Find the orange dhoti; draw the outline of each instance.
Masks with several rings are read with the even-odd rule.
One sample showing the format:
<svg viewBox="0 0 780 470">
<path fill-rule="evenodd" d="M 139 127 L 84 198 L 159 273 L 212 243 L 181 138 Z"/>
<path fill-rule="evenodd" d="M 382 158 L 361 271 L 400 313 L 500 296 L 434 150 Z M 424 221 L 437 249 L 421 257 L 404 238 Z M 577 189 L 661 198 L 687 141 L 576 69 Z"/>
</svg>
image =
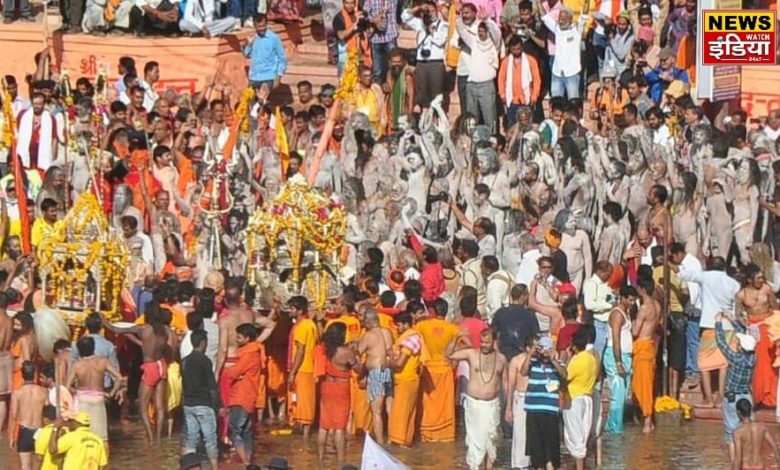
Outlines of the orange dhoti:
<svg viewBox="0 0 780 470">
<path fill-rule="evenodd" d="M 388 430 L 388 437 L 390 442 L 396 444 L 404 446 L 412 446 L 416 426 L 417 408 L 419 393 L 420 379 L 414 380 L 400 381 L 395 384 L 393 400 L 389 417 Z"/>
<path fill-rule="evenodd" d="M 286 363 L 286 360 L 281 360 L 273 356 L 270 356 L 267 365 L 267 396 L 279 398 L 286 396 L 286 368 L 282 365 Z"/>
<path fill-rule="evenodd" d="M 755 405 L 761 404 L 767 407 L 774 408 L 777 402 L 777 389 L 778 373 L 773 364 L 776 354 L 776 347 L 769 337 L 768 333 L 769 329 L 768 325 L 764 324 L 762 319 L 751 320 L 748 321 L 750 325 L 758 324 L 760 336 L 755 348 L 756 362 L 753 374 L 752 389 L 753 399 Z"/>
<path fill-rule="evenodd" d="M 446 364 L 427 366 L 423 369 L 420 385 L 422 389 L 422 397 L 421 401 L 422 411 L 422 417 L 420 429 L 421 438 L 423 442 L 453 442 L 455 438 L 455 405 L 454 394 L 455 390 L 454 373 L 451 366 Z"/>
<path fill-rule="evenodd" d="M 716 342 L 715 329 L 707 328 L 702 328 L 700 339 L 698 359 L 698 365 L 701 372 L 706 372 L 726 368 L 728 364 L 725 357 L 720 350 Z M 730 344 L 733 338 L 733 331 L 725 331 L 726 341 Z"/>
<path fill-rule="evenodd" d="M 324 380 L 320 385 L 320 407 L 319 428 L 327 430 L 344 430 L 348 427 L 350 407 L 350 382 L 347 380 Z"/>
<path fill-rule="evenodd" d="M 295 399 L 290 399 L 289 402 L 294 403 L 294 407 L 290 413 L 292 424 L 310 425 L 314 422 L 316 407 L 316 392 L 314 374 L 310 372 L 306 373 L 302 372 L 298 372 L 295 377 L 294 387 L 290 394 L 295 394 Z"/>
<path fill-rule="evenodd" d="M 654 401 L 653 397 L 655 369 L 656 353 L 655 343 L 653 339 L 638 339 L 633 342 L 632 377 L 631 386 L 638 405 L 641 410 L 644 417 L 652 416 L 653 412 Z"/>
<path fill-rule="evenodd" d="M 359 431 L 370 432 L 372 424 L 372 417 L 370 405 L 368 398 L 366 389 L 360 387 L 358 383 L 359 379 L 355 375 L 350 379 L 351 397 L 352 421 L 351 433 L 354 435 Z"/>
</svg>

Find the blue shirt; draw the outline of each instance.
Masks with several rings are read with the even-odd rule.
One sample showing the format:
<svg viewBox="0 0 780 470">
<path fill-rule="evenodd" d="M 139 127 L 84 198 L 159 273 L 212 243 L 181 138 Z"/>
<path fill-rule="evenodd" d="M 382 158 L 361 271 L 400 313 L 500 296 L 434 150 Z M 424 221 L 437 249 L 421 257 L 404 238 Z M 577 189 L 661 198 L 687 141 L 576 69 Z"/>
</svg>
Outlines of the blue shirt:
<svg viewBox="0 0 780 470">
<path fill-rule="evenodd" d="M 661 77 L 663 71 L 660 66 L 647 72 L 645 77 L 649 87 L 649 94 L 653 101 L 657 104 L 661 103 L 663 96 L 663 91 L 666 85 L 668 85 L 667 81 Z M 681 80 L 685 85 L 689 84 L 689 78 L 686 71 L 673 66 L 671 71 L 672 73 L 672 80 Z"/>
<path fill-rule="evenodd" d="M 529 413 L 539 413 L 558 414 L 560 410 L 559 394 L 560 378 L 556 369 L 551 363 L 544 363 L 536 359 L 531 359 L 529 370 L 528 384 L 525 399 L 525 411 Z"/>
<path fill-rule="evenodd" d="M 726 339 L 722 324 L 719 320 L 715 325 L 716 335 L 716 342 L 721 352 L 728 361 L 728 366 L 725 391 L 737 394 L 746 393 L 750 393 L 751 389 L 753 373 L 756 361 L 756 354 L 743 351 L 738 352 L 731 349 Z M 740 333 L 744 333 L 744 326 L 736 322 L 732 322 L 735 330 Z"/>
<path fill-rule="evenodd" d="M 285 51 L 279 36 L 268 29 L 263 36 L 257 36 L 250 42 L 244 46 L 243 52 L 245 56 L 250 59 L 249 80 L 254 82 L 271 81 L 281 76 L 285 73 L 287 66 L 287 59 Z"/>
<path fill-rule="evenodd" d="M 104 357 L 108 358 L 110 364 L 114 366 L 118 371 L 119 367 L 116 351 L 113 344 L 102 336 L 98 334 L 89 334 L 88 336 L 92 337 L 95 343 L 94 356 L 99 357 Z M 80 359 L 78 349 L 74 341 L 71 348 L 70 363 L 71 365 Z M 113 387 L 113 382 L 110 374 L 106 373 L 104 379 L 104 388 L 109 389 Z"/>
</svg>

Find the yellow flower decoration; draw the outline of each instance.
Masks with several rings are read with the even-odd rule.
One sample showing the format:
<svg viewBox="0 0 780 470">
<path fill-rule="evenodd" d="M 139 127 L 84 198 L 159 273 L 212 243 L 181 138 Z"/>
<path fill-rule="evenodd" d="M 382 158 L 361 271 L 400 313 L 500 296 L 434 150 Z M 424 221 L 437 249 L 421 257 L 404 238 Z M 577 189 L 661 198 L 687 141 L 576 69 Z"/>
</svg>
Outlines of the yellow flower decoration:
<svg viewBox="0 0 780 470">
<path fill-rule="evenodd" d="M 91 193 L 82 193 L 64 219 L 56 223 L 52 235 L 44 240 L 38 248 L 38 255 L 43 281 L 44 298 L 47 304 L 61 309 L 66 320 L 73 326 L 80 325 L 86 316 L 102 307 L 107 307 L 101 312 L 110 320 L 121 320 L 119 301 L 126 274 L 126 267 L 129 263 L 129 251 L 124 240 L 108 236 L 108 222 L 96 197 Z M 90 284 L 90 273 L 95 276 Z"/>
</svg>

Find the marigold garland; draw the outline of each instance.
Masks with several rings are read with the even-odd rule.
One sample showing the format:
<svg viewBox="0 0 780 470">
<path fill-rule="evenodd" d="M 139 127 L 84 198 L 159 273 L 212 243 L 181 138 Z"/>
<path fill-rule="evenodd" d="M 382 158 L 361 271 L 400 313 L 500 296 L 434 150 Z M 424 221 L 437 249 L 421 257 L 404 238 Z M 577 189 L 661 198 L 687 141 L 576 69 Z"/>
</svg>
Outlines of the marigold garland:
<svg viewBox="0 0 780 470">
<path fill-rule="evenodd" d="M 684 419 L 687 420 L 691 419 L 692 415 L 692 407 L 689 405 L 679 401 L 670 396 L 660 396 L 656 398 L 654 405 L 654 412 L 659 413 L 667 411 L 682 410 Z"/>
<path fill-rule="evenodd" d="M 45 299 L 55 307 L 69 303 L 77 311 L 63 314 L 71 325 L 79 325 L 88 314 L 102 305 L 107 305 L 107 310 L 101 312 L 110 320 L 121 320 L 119 301 L 126 274 L 125 268 L 129 262 L 129 251 L 124 240 L 108 236 L 108 223 L 95 196 L 90 193 L 82 193 L 64 219 L 55 224 L 53 234 L 42 242 L 37 252 L 41 268 L 41 273 L 45 280 Z M 90 293 L 97 297 L 88 300 L 87 281 L 91 271 L 94 275 L 96 284 Z"/>
<path fill-rule="evenodd" d="M 257 237 L 262 236 L 268 248 L 270 261 L 275 259 L 279 240 L 283 237 L 288 248 L 293 265 L 292 281 L 297 284 L 300 279 L 300 264 L 303 251 L 308 247 L 315 250 L 322 256 L 329 256 L 334 259 L 344 244 L 347 226 L 346 216 L 343 205 L 338 201 L 325 195 L 309 185 L 303 177 L 297 175 L 286 182 L 277 195 L 268 203 L 252 215 L 248 224 L 248 251 L 254 255 L 258 250 Z M 324 307 L 327 291 L 327 274 L 319 262 L 314 271 L 305 278 L 311 298 L 319 308 Z M 254 281 L 254 272 L 257 266 L 250 263 L 248 276 L 250 283 Z"/>
</svg>

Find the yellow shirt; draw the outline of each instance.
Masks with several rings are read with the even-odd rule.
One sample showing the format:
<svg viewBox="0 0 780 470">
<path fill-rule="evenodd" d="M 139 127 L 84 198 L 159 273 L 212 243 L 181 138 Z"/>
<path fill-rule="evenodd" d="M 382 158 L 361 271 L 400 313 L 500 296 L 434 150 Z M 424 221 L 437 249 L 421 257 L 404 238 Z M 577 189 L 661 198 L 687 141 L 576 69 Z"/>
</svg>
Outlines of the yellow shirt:
<svg viewBox="0 0 780 470">
<path fill-rule="evenodd" d="M 103 441 L 94 433 L 90 431 L 88 427 L 80 427 L 75 430 L 59 438 L 57 444 L 58 453 L 64 454 L 64 458 L 62 470 L 98 470 L 100 467 L 108 465 L 108 459 Z"/>
<path fill-rule="evenodd" d="M 55 224 L 48 222 L 41 218 L 39 218 L 34 221 L 31 232 L 31 245 L 35 247 L 39 247 L 43 240 L 53 235 L 54 231 Z"/>
<path fill-rule="evenodd" d="M 687 290 L 687 284 L 679 278 L 679 276 L 673 271 L 669 269 L 669 282 L 670 286 L 669 301 L 669 312 L 684 312 L 684 307 L 675 292 L 671 288 L 672 285 L 678 289 L 678 290 L 683 291 Z M 653 280 L 655 281 L 656 285 L 662 288 L 661 280 L 664 276 L 664 270 L 663 266 L 658 266 L 653 269 Z"/>
<path fill-rule="evenodd" d="M 54 459 L 49 450 L 49 443 L 54 430 L 53 424 L 49 424 L 40 429 L 35 436 L 35 454 L 43 457 L 40 470 L 58 470 L 62 460 L 61 455 Z"/>
<path fill-rule="evenodd" d="M 313 352 L 318 340 L 318 334 L 316 325 L 312 319 L 308 318 L 301 318 L 293 327 L 293 341 L 294 341 L 292 353 L 294 358 L 296 357 L 299 345 L 303 345 L 303 360 L 297 372 L 310 373 L 314 373 L 314 357 Z"/>
<path fill-rule="evenodd" d="M 567 367 L 567 379 L 568 383 L 567 388 L 569 395 L 571 399 L 585 395 L 590 395 L 593 391 L 597 377 L 597 364 L 594 355 L 586 351 L 581 351 L 574 356 L 570 361 Z"/>
<path fill-rule="evenodd" d="M 393 348 L 400 353 L 408 356 L 406 363 L 401 371 L 394 373 L 394 379 L 396 382 L 414 380 L 419 378 L 419 370 L 421 358 L 421 354 L 424 347 L 422 336 L 415 329 L 409 329 L 402 334 L 395 342 Z"/>
<path fill-rule="evenodd" d="M 163 305 L 160 307 L 168 309 L 171 313 L 171 321 L 169 326 L 177 333 L 184 334 L 188 329 L 186 321 L 186 316 L 176 309 L 170 307 L 170 306 Z M 145 324 L 145 314 L 142 314 L 136 319 L 135 324 L 140 325 Z"/>
<path fill-rule="evenodd" d="M 349 344 L 350 343 L 359 340 L 362 335 L 362 326 L 360 320 L 355 316 L 347 314 L 342 314 L 337 318 L 326 321 L 325 330 L 334 323 L 340 322 L 346 325 L 345 343 Z"/>
<path fill-rule="evenodd" d="M 378 313 L 378 318 L 380 326 L 389 330 L 391 333 L 393 340 L 396 340 L 398 338 L 398 334 L 392 316 L 382 313 Z"/>
<path fill-rule="evenodd" d="M 445 361 L 444 353 L 447 346 L 460 331 L 459 327 L 440 318 L 431 318 L 422 321 L 416 324 L 415 328 L 421 335 L 430 355 L 430 361 Z"/>
</svg>

